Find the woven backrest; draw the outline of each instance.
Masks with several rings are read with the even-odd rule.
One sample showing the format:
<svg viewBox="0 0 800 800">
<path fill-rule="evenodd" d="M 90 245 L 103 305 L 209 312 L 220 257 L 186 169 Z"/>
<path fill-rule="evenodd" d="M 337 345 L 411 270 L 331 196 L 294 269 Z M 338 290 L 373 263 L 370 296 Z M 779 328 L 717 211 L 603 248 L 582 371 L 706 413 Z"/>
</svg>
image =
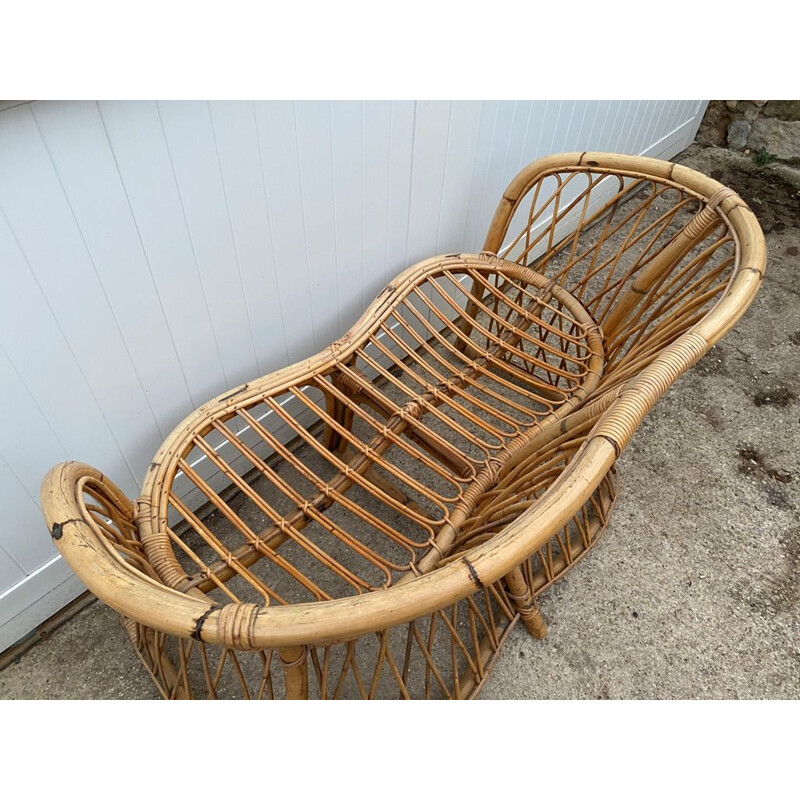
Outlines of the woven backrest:
<svg viewBox="0 0 800 800">
<path fill-rule="evenodd" d="M 515 181 L 514 202 L 508 202 L 509 192 L 504 197 L 486 240 L 485 249 L 550 277 L 580 300 L 603 330 L 605 357 L 603 387 L 614 385 L 636 373 L 699 320 L 721 296 L 733 275 L 737 252 L 734 230 L 718 205 L 735 194 L 723 186 L 709 198 L 668 178 L 658 178 L 594 163 L 590 157 L 580 165 L 541 170 L 526 183 Z"/>
</svg>

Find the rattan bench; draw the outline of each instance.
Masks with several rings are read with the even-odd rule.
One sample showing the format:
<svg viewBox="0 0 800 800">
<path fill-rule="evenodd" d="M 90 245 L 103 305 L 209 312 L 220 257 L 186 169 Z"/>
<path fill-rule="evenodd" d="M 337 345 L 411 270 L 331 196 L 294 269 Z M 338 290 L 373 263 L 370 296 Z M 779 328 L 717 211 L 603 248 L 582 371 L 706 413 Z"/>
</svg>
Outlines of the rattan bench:
<svg viewBox="0 0 800 800">
<path fill-rule="evenodd" d="M 578 562 L 599 541 L 616 496 L 616 460 L 647 412 L 668 387 L 734 325 L 756 293 L 765 267 L 765 243 L 756 219 L 739 197 L 715 181 L 683 166 L 651 159 L 599 153 L 572 153 L 538 160 L 518 174 L 500 201 L 481 254 L 435 257 L 401 272 L 342 339 L 307 360 L 253 381 L 208 402 L 180 424 L 155 455 L 137 501 L 131 502 L 99 471 L 74 461 L 56 466 L 44 479 L 41 505 L 59 551 L 92 593 L 119 612 L 136 651 L 164 698 L 209 697 L 472 697 L 480 690 L 510 630 L 520 621 L 537 638 L 547 633 L 534 598 Z"/>
</svg>

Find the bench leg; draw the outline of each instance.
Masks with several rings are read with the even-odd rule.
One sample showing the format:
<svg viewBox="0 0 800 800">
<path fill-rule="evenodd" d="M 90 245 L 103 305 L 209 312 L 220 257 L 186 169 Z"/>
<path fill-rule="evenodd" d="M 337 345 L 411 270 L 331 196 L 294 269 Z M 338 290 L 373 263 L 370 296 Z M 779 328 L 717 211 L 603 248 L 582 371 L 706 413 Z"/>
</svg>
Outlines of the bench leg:
<svg viewBox="0 0 800 800">
<path fill-rule="evenodd" d="M 326 394 L 326 414 L 346 430 L 351 432 L 354 419 L 354 410 L 332 394 Z M 348 444 L 346 439 L 330 425 L 326 423 L 325 430 L 325 445 L 328 450 L 339 453 L 344 452 Z M 349 399 L 353 393 L 352 388 L 335 375 L 333 382 L 337 389 L 343 393 Z"/>
<path fill-rule="evenodd" d="M 285 689 L 285 697 L 290 700 L 307 699 L 309 694 L 308 673 L 308 665 L 307 660 L 308 652 L 306 646 L 295 646 L 279 651 L 279 657 L 284 671 Z"/>
<path fill-rule="evenodd" d="M 326 401 L 327 405 L 327 414 L 348 431 L 352 429 L 354 414 L 353 410 L 347 407 L 337 399 L 329 396 Z M 331 425 L 326 425 L 325 430 L 325 447 L 330 451 L 339 453 L 344 452 L 348 444 L 346 439 L 342 436 Z"/>
<path fill-rule="evenodd" d="M 507 592 L 525 627 L 534 638 L 541 639 L 547 635 L 547 625 L 538 608 L 538 604 L 532 595 L 522 573 L 522 569 L 519 566 L 505 577 Z"/>
</svg>

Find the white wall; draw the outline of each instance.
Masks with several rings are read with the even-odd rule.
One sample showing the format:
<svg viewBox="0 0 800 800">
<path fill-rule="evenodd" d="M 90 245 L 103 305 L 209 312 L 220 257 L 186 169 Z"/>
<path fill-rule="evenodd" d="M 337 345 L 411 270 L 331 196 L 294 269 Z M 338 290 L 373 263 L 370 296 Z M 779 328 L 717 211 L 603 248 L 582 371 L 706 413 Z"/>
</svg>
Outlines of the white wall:
<svg viewBox="0 0 800 800">
<path fill-rule="evenodd" d="M 83 459 L 111 476 L 132 497 L 159 442 L 192 409 L 225 389 L 312 354 L 346 331 L 377 292 L 403 267 L 437 253 L 479 250 L 501 191 L 521 166 L 538 157 L 558 151 L 603 150 L 671 157 L 692 141 L 706 105 L 703 101 L 477 102 L 261 102 L 38 102 L 0 110 L 0 543 L 0 651 L 14 643 L 82 590 L 58 556 L 41 519 L 37 496 L 42 475 L 57 461 Z"/>
</svg>

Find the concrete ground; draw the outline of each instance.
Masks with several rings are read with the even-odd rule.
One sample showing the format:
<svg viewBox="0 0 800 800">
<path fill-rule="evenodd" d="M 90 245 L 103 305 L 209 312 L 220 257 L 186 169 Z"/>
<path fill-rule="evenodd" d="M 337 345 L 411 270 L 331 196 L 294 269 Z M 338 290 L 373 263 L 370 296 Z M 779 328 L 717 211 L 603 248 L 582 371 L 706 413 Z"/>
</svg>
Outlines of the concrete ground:
<svg viewBox="0 0 800 800">
<path fill-rule="evenodd" d="M 532 640 L 519 625 L 511 634 L 482 698 L 800 698 L 800 399 L 800 176 L 786 167 L 758 166 L 747 157 L 714 148 L 692 148 L 677 159 L 716 177 L 739 192 L 759 217 L 767 235 L 769 262 L 763 287 L 745 318 L 704 360 L 672 388 L 641 427 L 619 464 L 621 492 L 609 529 L 595 551 L 540 599 L 551 631 L 545 641 Z M 157 698 L 157 694 L 140 665 L 114 612 L 96 602 L 0 672 L 0 698 Z"/>
</svg>

